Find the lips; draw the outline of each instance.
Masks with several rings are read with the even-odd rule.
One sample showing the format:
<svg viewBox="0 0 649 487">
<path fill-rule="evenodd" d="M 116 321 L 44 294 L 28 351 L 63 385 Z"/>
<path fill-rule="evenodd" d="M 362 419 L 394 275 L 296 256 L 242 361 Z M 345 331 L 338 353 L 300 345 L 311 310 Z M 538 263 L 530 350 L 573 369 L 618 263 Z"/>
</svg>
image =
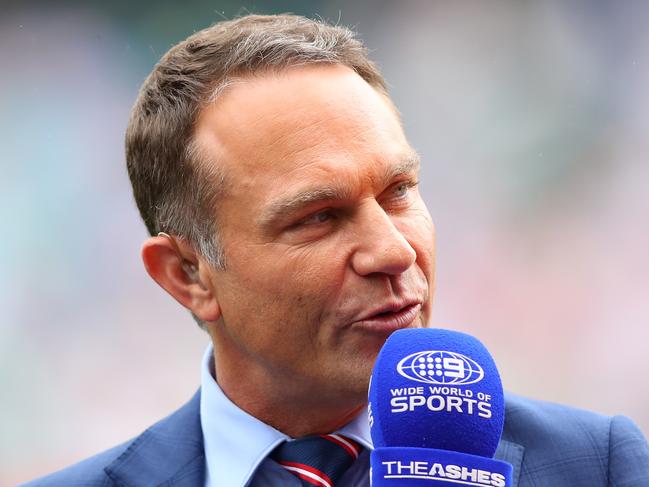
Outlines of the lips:
<svg viewBox="0 0 649 487">
<path fill-rule="evenodd" d="M 422 305 L 419 301 L 403 305 L 395 304 L 386 306 L 373 311 L 352 323 L 352 327 L 360 327 L 374 331 L 381 332 L 390 332 L 410 326 L 420 313 Z"/>
</svg>

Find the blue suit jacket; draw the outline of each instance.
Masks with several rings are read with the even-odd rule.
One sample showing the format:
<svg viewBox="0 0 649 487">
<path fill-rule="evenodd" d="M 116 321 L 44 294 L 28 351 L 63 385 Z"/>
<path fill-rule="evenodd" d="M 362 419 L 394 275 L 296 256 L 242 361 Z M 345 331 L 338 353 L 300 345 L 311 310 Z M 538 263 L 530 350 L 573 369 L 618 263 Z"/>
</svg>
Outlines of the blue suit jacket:
<svg viewBox="0 0 649 487">
<path fill-rule="evenodd" d="M 622 416 L 608 417 L 563 406 L 508 395 L 504 433 L 495 457 L 511 463 L 514 468 L 514 487 L 595 487 L 604 486 L 627 487 L 649 487 L 649 447 L 641 432 L 628 418 Z M 136 438 L 66 469 L 23 485 L 31 487 L 136 487 L 146 486 L 204 487 L 205 464 L 199 412 L 200 390 L 188 403 L 170 416 L 157 423 Z"/>
</svg>

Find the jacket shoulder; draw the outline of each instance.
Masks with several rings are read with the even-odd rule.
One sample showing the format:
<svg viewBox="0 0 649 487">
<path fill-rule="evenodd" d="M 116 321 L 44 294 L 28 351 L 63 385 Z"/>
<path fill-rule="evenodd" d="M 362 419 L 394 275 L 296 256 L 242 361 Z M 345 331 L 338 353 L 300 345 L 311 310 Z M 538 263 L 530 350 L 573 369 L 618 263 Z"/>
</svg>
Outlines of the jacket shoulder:
<svg viewBox="0 0 649 487">
<path fill-rule="evenodd" d="M 135 438 L 60 471 L 21 485 L 23 487 L 111 487 L 129 485 L 159 485 L 168 482 L 171 486 L 177 479 L 182 478 L 185 485 L 202 485 L 202 477 L 204 473 L 202 432 L 200 422 L 200 389 L 190 401 L 169 416 L 159 421 Z"/>
<path fill-rule="evenodd" d="M 554 485 L 590 486 L 601 485 L 630 486 L 649 485 L 649 447 L 642 433 L 630 419 L 624 416 L 607 416 L 576 408 L 543 401 L 529 399 L 514 395 L 506 395 L 506 418 L 503 439 L 522 445 L 525 449 L 521 470 L 522 476 Z M 555 484 L 549 479 L 556 479 Z"/>
<path fill-rule="evenodd" d="M 558 447 L 583 446 L 608 448 L 608 434 L 611 418 L 597 413 L 564 405 L 507 394 L 506 399 L 506 420 L 503 435 L 514 441 L 525 445 L 527 449 L 531 448 L 550 440 Z"/>
<path fill-rule="evenodd" d="M 118 458 L 126 451 L 130 441 L 114 447 L 113 447 L 59 471 L 31 481 L 21 485 L 20 487 L 60 487 L 64 486 L 77 487 L 113 487 L 114 484 L 105 471 L 105 467 Z"/>
</svg>

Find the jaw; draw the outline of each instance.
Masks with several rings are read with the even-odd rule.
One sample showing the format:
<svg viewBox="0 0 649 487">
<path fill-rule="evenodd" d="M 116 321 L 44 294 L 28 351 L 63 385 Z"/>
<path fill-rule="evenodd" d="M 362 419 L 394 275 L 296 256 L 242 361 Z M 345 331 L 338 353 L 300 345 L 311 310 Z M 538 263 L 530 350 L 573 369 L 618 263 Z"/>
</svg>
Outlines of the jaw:
<svg viewBox="0 0 649 487">
<path fill-rule="evenodd" d="M 320 377 L 310 380 L 306 377 L 298 377 L 293 373 L 277 370 L 273 373 L 265 369 L 250 367 L 250 361 L 246 362 L 247 368 L 234 368 L 217 360 L 219 353 L 215 343 L 214 351 L 217 382 L 228 398 L 244 411 L 280 431 L 292 437 L 329 433 L 338 429 L 356 416 L 366 405 L 371 364 L 351 364 L 350 368 L 343 373 L 326 378 Z M 246 369 L 245 377 L 239 372 Z"/>
</svg>

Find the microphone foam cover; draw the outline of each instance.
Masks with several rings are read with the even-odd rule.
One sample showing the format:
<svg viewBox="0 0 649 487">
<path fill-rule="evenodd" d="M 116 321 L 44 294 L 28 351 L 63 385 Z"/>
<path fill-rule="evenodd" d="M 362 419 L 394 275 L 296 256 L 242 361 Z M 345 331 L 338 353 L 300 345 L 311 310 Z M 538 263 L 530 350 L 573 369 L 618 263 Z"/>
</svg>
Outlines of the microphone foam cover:
<svg viewBox="0 0 649 487">
<path fill-rule="evenodd" d="M 465 333 L 441 329 L 402 329 L 391 334 L 378 355 L 370 382 L 369 395 L 370 427 L 374 448 L 389 447 L 413 447 L 461 452 L 491 458 L 495 453 L 504 426 L 504 398 L 501 380 L 493 358 L 479 340 Z"/>
</svg>

